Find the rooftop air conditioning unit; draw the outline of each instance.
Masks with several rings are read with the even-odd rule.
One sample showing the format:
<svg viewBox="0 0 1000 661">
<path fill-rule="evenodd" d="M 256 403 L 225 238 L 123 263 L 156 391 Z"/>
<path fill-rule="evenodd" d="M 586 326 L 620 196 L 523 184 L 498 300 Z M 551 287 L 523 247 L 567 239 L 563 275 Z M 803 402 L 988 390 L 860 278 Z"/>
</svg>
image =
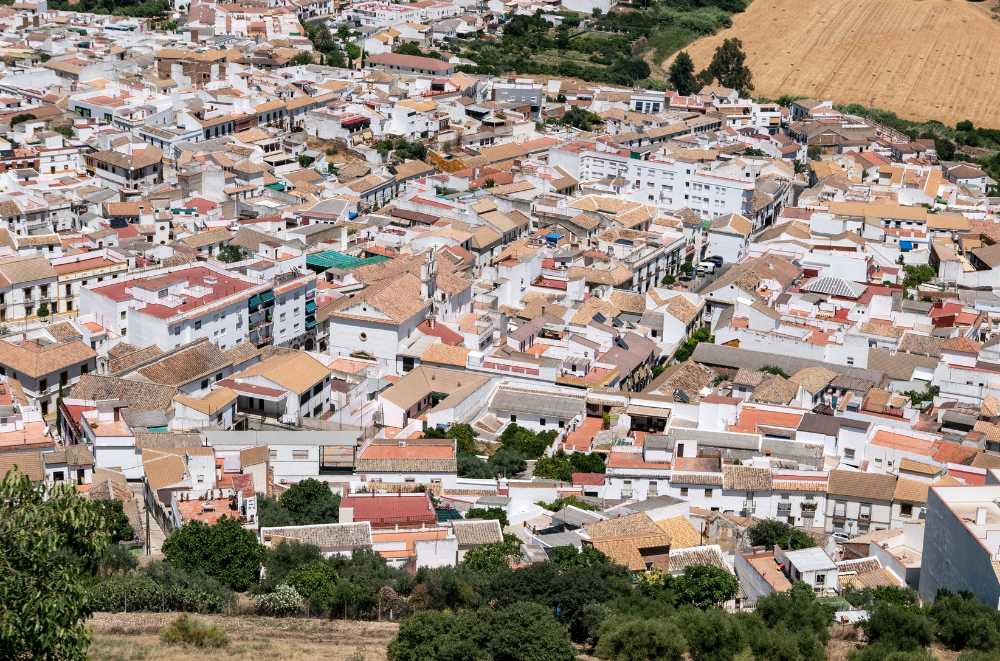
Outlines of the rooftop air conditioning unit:
<svg viewBox="0 0 1000 661">
<path fill-rule="evenodd" d="M 279 481 L 280 484 L 286 484 L 287 482 L 288 481 L 284 478 L 281 478 Z"/>
<path fill-rule="evenodd" d="M 398 443 L 398 447 L 402 447 L 400 448 L 406 447 L 406 442 L 404 441 L 399 441 Z"/>
</svg>

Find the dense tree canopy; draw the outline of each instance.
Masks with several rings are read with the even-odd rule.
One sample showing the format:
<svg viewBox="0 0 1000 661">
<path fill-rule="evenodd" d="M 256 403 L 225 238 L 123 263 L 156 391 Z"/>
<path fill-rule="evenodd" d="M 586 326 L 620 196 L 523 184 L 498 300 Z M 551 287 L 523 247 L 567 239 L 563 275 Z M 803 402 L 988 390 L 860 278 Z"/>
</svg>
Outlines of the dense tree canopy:
<svg viewBox="0 0 1000 661">
<path fill-rule="evenodd" d="M 46 494 L 16 469 L 0 480 L 0 584 L 3 588 L 3 597 L 0 601 L 0 657 L 7 659 L 24 659 L 84 661 L 90 637 L 83 623 L 91 613 L 81 578 L 87 572 L 96 572 L 112 534 L 105 529 L 102 514 L 94 504 L 80 497 L 73 485 L 56 485 Z"/>
<path fill-rule="evenodd" d="M 760 521 L 747 529 L 748 538 L 752 546 L 763 546 L 770 551 L 776 545 L 785 550 L 797 550 L 815 546 L 814 540 L 802 530 L 791 527 L 786 523 L 771 519 Z"/>
<path fill-rule="evenodd" d="M 204 571 L 208 576 L 215 578 L 237 591 L 246 591 L 256 582 L 258 569 L 264 557 L 264 547 L 260 545 L 254 532 L 244 529 L 237 519 L 222 516 L 215 525 L 207 525 L 195 519 L 175 530 L 167 537 L 162 546 L 163 553 L 171 565 L 186 572 Z"/>
</svg>

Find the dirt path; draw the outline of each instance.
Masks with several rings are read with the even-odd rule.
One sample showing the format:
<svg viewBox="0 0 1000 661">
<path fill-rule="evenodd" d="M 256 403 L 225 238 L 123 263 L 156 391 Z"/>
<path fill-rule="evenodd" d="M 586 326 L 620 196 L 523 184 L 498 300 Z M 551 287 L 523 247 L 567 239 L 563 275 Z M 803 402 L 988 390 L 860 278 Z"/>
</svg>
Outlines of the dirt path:
<svg viewBox="0 0 1000 661">
<path fill-rule="evenodd" d="M 88 623 L 94 630 L 94 642 L 88 655 L 95 661 L 137 661 L 144 658 L 153 661 L 231 661 L 235 659 L 261 660 L 327 661 L 384 661 L 388 644 L 398 628 L 397 623 L 334 620 L 311 618 L 270 618 L 255 616 L 193 616 L 200 621 L 224 628 L 231 641 L 227 649 L 210 650 L 165 646 L 158 637 L 178 613 L 155 613 L 121 614 L 97 613 Z"/>
</svg>

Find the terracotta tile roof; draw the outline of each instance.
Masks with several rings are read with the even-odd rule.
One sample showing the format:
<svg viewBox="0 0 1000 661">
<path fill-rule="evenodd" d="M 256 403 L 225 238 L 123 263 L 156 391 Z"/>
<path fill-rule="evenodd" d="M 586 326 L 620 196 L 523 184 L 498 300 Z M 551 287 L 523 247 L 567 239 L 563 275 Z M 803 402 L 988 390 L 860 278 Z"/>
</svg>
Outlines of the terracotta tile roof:
<svg viewBox="0 0 1000 661">
<path fill-rule="evenodd" d="M 933 454 L 932 459 L 937 462 L 942 463 L 950 463 L 966 465 L 970 465 L 976 455 L 982 451 L 977 448 L 968 447 L 952 443 L 946 442 L 942 442 Z"/>
<path fill-rule="evenodd" d="M 597 522 L 584 525 L 584 529 L 592 540 L 640 535 L 662 535 L 662 529 L 644 512 L 638 513 Z"/>
<path fill-rule="evenodd" d="M 941 342 L 939 349 L 964 353 L 973 353 L 978 354 L 983 345 L 982 343 L 971 340 L 963 336 L 953 338 L 949 338 Z"/>
<path fill-rule="evenodd" d="M 410 319 L 427 307 L 420 297 L 420 280 L 414 275 L 408 273 L 393 279 L 387 279 L 372 285 L 354 295 L 353 298 L 345 296 L 335 301 L 335 306 L 329 313 L 329 318 L 341 318 L 368 321 L 379 321 L 376 317 L 362 315 L 354 312 L 366 312 L 365 308 L 370 306 L 387 317 L 382 323 L 401 324 Z"/>
<path fill-rule="evenodd" d="M 866 334 L 890 338 L 899 338 L 903 336 L 904 330 L 896 327 L 868 322 L 860 323 L 859 331 Z"/>
<path fill-rule="evenodd" d="M 235 381 L 256 376 L 261 376 L 296 394 L 302 394 L 309 391 L 319 382 L 323 381 L 329 374 L 329 369 L 307 353 L 301 352 L 294 352 L 290 354 L 276 356 L 264 359 L 232 377 Z"/>
<path fill-rule="evenodd" d="M 797 392 L 797 386 L 779 375 L 771 375 L 755 387 L 748 401 L 761 403 L 787 405 L 793 400 Z"/>
<path fill-rule="evenodd" d="M 671 538 L 671 550 L 697 546 L 702 543 L 701 536 L 699 532 L 694 527 L 684 516 L 678 516 L 660 520 L 655 522 L 661 529 L 666 534 Z"/>
<path fill-rule="evenodd" d="M 185 347 L 173 351 L 157 362 L 139 369 L 138 373 L 155 383 L 177 387 L 230 367 L 233 363 L 223 352 L 205 338 Z"/>
<path fill-rule="evenodd" d="M 883 568 L 866 573 L 854 575 L 840 575 L 838 580 L 845 586 L 849 586 L 857 590 L 868 588 L 872 589 L 883 586 L 891 586 L 900 587 L 901 581 L 889 569 Z"/>
<path fill-rule="evenodd" d="M 876 413 L 882 413 L 891 401 L 893 395 L 890 391 L 874 388 L 869 391 L 868 396 L 865 401 L 862 408 L 865 411 Z"/>
<path fill-rule="evenodd" d="M 615 563 L 625 566 L 631 571 L 646 571 L 646 563 L 639 549 L 669 547 L 671 542 L 670 536 L 662 533 L 595 539 L 591 542 L 594 548 L 603 552 Z"/>
<path fill-rule="evenodd" d="M 846 496 L 856 498 L 891 501 L 895 492 L 896 476 L 838 470 L 833 470 L 829 472 L 828 493 L 833 496 Z"/>
<path fill-rule="evenodd" d="M 773 484 L 774 491 L 791 491 L 814 492 L 822 493 L 827 491 L 827 483 L 816 481 L 775 481 Z"/>
<path fill-rule="evenodd" d="M 35 378 L 44 377 L 72 366 L 82 364 L 96 357 L 96 352 L 80 340 L 75 340 L 43 346 L 29 341 L 16 344 L 0 341 L 0 364 L 15 372 Z"/>
<path fill-rule="evenodd" d="M 452 528 L 459 545 L 483 545 L 502 541 L 503 537 L 500 522 L 496 520 L 473 520 L 459 521 L 452 521 Z"/>
<path fill-rule="evenodd" d="M 735 376 L 732 380 L 733 384 L 752 386 L 756 387 L 758 385 L 765 379 L 770 377 L 769 373 L 744 368 L 740 368 Z"/>
<path fill-rule="evenodd" d="M 359 474 L 364 473 L 408 472 L 421 473 L 457 473 L 457 459 L 437 458 L 358 458 L 355 464 L 355 472 Z"/>
<path fill-rule="evenodd" d="M 907 457 L 905 457 L 899 461 L 899 470 L 917 473 L 930 476 L 936 475 L 940 473 L 942 469 L 939 467 L 921 462 L 916 461 Z"/>
<path fill-rule="evenodd" d="M 745 466 L 723 466 L 724 483 L 726 490 L 753 491 L 770 491 L 772 487 L 772 471 L 768 468 L 757 468 Z"/>
<path fill-rule="evenodd" d="M 226 355 L 232 362 L 235 367 L 247 361 L 260 356 L 260 352 L 254 344 L 250 342 L 241 342 L 225 351 Z"/>
<path fill-rule="evenodd" d="M 195 398 L 180 394 L 176 395 L 174 399 L 179 403 L 209 416 L 220 413 L 237 399 L 237 393 L 227 388 L 219 388 L 213 390 L 207 395 L 200 398 Z"/>
<path fill-rule="evenodd" d="M 260 532 L 262 539 L 273 547 L 281 540 L 298 540 L 303 543 L 312 544 L 323 550 L 365 548 L 370 548 L 372 544 L 371 522 L 365 521 L 358 523 L 334 524 L 262 528 Z"/>
<path fill-rule="evenodd" d="M 226 228 L 219 228 L 210 231 L 202 232 L 181 239 L 179 240 L 190 248 L 198 248 L 219 243 L 228 242 L 234 237 Z"/>
<path fill-rule="evenodd" d="M 0 479 L 16 467 L 21 473 L 25 475 L 33 482 L 42 482 L 45 478 L 45 471 L 41 452 L 18 452 L 16 453 L 0 453 Z"/>
<path fill-rule="evenodd" d="M 897 481 L 896 488 L 894 493 L 893 500 L 920 503 L 926 503 L 929 483 L 904 478 L 900 477 Z"/>
<path fill-rule="evenodd" d="M 109 372 L 111 376 L 115 376 L 122 375 L 133 370 L 138 366 L 147 363 L 165 354 L 158 345 L 154 344 L 148 347 L 128 353 L 124 356 L 111 360 L 108 365 Z"/>
<path fill-rule="evenodd" d="M 184 460 L 181 456 L 156 450 L 144 449 L 142 453 L 142 464 L 149 488 L 154 492 L 160 489 L 180 484 L 185 481 L 187 472 Z"/>
<path fill-rule="evenodd" d="M 814 366 L 816 367 L 805 368 L 796 373 L 789 378 L 790 382 L 796 383 L 810 393 L 814 394 L 819 392 L 839 375 L 821 366 Z"/>
<path fill-rule="evenodd" d="M 441 343 L 434 343 L 429 346 L 421 357 L 421 362 L 443 364 L 464 368 L 471 349 L 455 346 L 451 346 Z"/>
<path fill-rule="evenodd" d="M 119 399 L 127 403 L 128 407 L 144 411 L 169 409 L 176 388 L 142 382 L 92 374 L 84 374 L 66 397 L 91 401 Z"/>
</svg>

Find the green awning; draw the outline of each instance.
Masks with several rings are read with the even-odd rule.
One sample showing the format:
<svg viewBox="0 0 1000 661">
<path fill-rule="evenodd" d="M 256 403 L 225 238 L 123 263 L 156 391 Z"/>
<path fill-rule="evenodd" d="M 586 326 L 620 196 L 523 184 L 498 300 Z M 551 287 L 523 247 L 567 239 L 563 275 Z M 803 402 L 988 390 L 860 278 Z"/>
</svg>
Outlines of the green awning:
<svg viewBox="0 0 1000 661">
<path fill-rule="evenodd" d="M 262 303 L 266 304 L 275 301 L 275 296 L 273 291 L 269 290 L 261 293 L 261 299 Z"/>
<path fill-rule="evenodd" d="M 305 322 L 305 328 L 310 329 L 316 326 L 317 322 L 314 315 L 307 315 Z"/>
<path fill-rule="evenodd" d="M 261 305 L 261 301 L 259 295 L 253 295 L 249 300 L 249 308 L 252 309 L 257 307 Z"/>
<path fill-rule="evenodd" d="M 305 305 L 305 310 L 307 314 L 315 313 L 318 307 L 314 300 L 308 300 Z"/>
<path fill-rule="evenodd" d="M 324 270 L 333 267 L 344 270 L 347 270 L 370 264 L 388 261 L 387 257 L 379 255 L 366 258 L 359 258 L 348 256 L 332 250 L 307 254 L 306 259 L 307 266 L 315 266 Z"/>
<path fill-rule="evenodd" d="M 281 183 L 276 183 L 272 184 L 266 185 L 267 188 L 272 189 L 278 191 L 284 191 L 285 189 L 285 185 Z"/>
</svg>

